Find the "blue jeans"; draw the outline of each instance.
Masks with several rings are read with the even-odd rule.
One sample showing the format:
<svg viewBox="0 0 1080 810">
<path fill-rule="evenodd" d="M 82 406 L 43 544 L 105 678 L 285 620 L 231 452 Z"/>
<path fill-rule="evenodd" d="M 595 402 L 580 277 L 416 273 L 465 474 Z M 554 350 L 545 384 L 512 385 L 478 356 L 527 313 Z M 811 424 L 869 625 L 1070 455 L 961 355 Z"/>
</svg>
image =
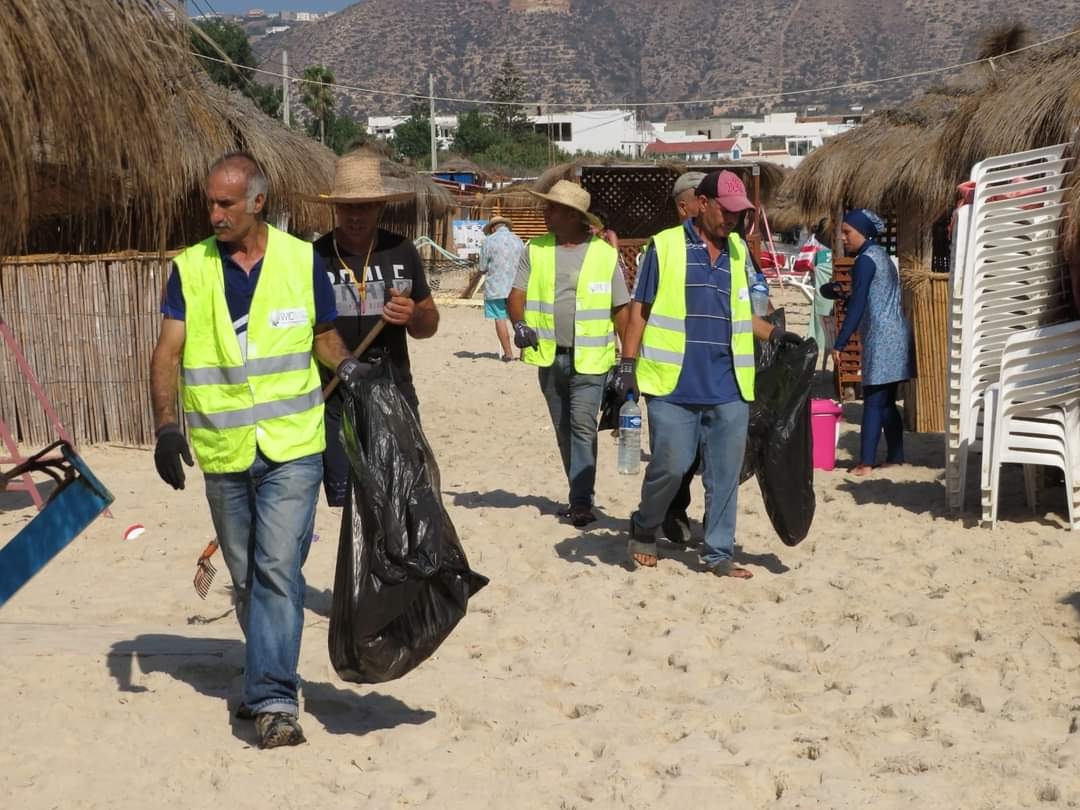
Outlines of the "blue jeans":
<svg viewBox="0 0 1080 810">
<path fill-rule="evenodd" d="M 556 354 L 552 366 L 538 369 L 540 386 L 546 400 L 557 439 L 563 465 L 569 484 L 569 503 L 571 507 L 577 506 L 592 507 L 596 474 L 598 416 L 607 374 L 580 374 L 573 370 L 573 354 Z"/>
<path fill-rule="evenodd" d="M 894 382 L 881 385 L 863 385 L 863 413 L 860 440 L 860 463 L 873 467 L 876 463 L 877 448 L 880 436 L 884 432 L 886 443 L 886 463 L 900 463 L 904 462 L 903 439 L 903 422 L 895 402 L 899 383 Z"/>
<path fill-rule="evenodd" d="M 705 545 L 701 557 L 710 568 L 731 562 L 734 552 L 739 477 L 745 450 L 750 406 L 741 400 L 717 405 L 681 405 L 650 397 L 647 402 L 651 457 L 643 479 L 640 505 L 632 517 L 637 538 L 654 537 L 700 448 L 703 467 L 702 477 L 705 490 Z"/>
<path fill-rule="evenodd" d="M 298 663 L 302 632 L 305 583 L 301 572 L 302 560 L 306 557 L 323 469 L 320 453 L 281 463 L 272 462 L 259 451 L 252 466 L 246 472 L 205 475 L 206 491 L 215 531 L 234 585 L 237 615 L 246 639 L 245 680 L 243 702 L 253 713 L 274 712 L 298 713 Z"/>
</svg>

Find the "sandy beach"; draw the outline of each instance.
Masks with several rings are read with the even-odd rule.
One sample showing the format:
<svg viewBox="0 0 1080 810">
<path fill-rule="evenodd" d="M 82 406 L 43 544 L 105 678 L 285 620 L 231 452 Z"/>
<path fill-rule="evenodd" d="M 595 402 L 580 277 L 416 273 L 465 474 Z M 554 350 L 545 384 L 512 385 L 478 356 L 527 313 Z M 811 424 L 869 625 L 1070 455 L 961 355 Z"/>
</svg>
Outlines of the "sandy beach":
<svg viewBox="0 0 1080 810">
<path fill-rule="evenodd" d="M 1060 489 L 1050 489 L 1035 516 L 1025 508 L 1018 471 L 1009 469 L 997 530 L 977 526 L 977 468 L 969 474 L 968 514 L 957 520 L 945 514 L 942 436 L 906 434 L 908 465 L 856 480 L 843 472 L 857 446 L 859 406 L 847 405 L 837 471 L 816 474 L 817 512 L 811 535 L 797 548 L 784 547 L 772 531 L 754 480 L 740 490 L 739 561 L 755 573 L 748 583 L 706 576 L 694 553 L 664 549 L 658 569 L 633 571 L 627 566 L 625 528 L 640 491 L 640 478 L 616 474 L 614 439 L 600 435 L 597 523 L 581 532 L 554 516 L 566 492 L 554 438 L 532 366 L 499 363 L 494 330 L 476 307 L 445 306 L 439 335 L 410 345 L 424 426 L 441 466 L 443 496 L 474 568 L 492 581 L 471 603 L 469 614 L 435 656 L 402 680 L 369 688 L 337 680 L 326 653 L 339 515 L 320 505 L 316 541 L 305 570 L 309 588 L 300 672 L 305 747 L 259 751 L 252 723 L 233 719 L 243 656 L 223 562 L 205 602 L 191 587 L 195 559 L 213 533 L 198 471 L 191 473 L 186 491 L 174 492 L 156 477 L 151 451 L 105 446 L 85 448 L 86 460 L 117 497 L 114 507 L 0 610 L 0 701 L 6 710 L 0 753 L 0 807 L 15 808 L 510 808 L 998 808 L 1080 805 L 1080 573 Z M 23 494 L 0 494 L 0 543 L 34 517 Z M 793 323 L 805 323 L 807 308 L 787 295 Z M 121 533 L 132 523 L 146 524 L 145 535 L 125 542 Z M 700 520 L 703 499 L 698 482 L 690 514 Z"/>
</svg>

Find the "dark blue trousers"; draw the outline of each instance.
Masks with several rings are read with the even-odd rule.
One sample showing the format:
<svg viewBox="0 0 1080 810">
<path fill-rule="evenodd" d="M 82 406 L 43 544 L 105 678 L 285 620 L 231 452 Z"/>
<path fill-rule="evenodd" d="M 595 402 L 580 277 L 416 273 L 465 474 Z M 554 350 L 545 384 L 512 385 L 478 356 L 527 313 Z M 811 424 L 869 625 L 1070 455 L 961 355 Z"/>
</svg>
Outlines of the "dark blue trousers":
<svg viewBox="0 0 1080 810">
<path fill-rule="evenodd" d="M 903 443 L 903 427 L 901 417 L 896 404 L 896 398 L 899 382 L 893 382 L 881 385 L 863 385 L 863 410 L 860 446 L 860 461 L 862 465 L 874 466 L 876 462 L 877 448 L 880 435 L 884 432 L 886 443 L 886 463 L 900 463 L 904 462 Z"/>
</svg>

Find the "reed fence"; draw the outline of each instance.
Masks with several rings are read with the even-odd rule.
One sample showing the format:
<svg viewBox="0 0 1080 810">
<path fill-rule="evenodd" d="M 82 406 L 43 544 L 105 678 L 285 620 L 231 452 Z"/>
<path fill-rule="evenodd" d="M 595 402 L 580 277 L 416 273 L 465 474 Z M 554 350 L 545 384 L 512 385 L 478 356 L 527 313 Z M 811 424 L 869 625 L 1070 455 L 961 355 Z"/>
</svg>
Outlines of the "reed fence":
<svg viewBox="0 0 1080 810">
<path fill-rule="evenodd" d="M 0 310 L 68 433 L 77 444 L 114 443 L 147 447 L 154 442 L 150 400 L 150 359 L 160 323 L 159 306 L 171 256 L 131 252 L 99 255 L 35 255 L 0 259 Z M 57 437 L 33 393 L 6 348 L 0 351 L 0 417 L 20 442 L 31 447 L 45 445 Z"/>
</svg>

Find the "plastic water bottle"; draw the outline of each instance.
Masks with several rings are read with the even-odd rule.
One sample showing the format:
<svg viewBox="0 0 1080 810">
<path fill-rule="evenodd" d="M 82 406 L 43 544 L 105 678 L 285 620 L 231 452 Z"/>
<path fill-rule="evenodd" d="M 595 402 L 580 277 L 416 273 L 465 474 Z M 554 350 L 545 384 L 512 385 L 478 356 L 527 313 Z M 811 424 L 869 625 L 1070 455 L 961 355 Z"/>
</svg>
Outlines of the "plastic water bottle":
<svg viewBox="0 0 1080 810">
<path fill-rule="evenodd" d="M 640 470 L 641 426 L 641 410 L 630 393 L 627 397 L 627 401 L 621 406 L 619 413 L 619 425 L 617 467 L 618 473 L 626 475 L 637 475 Z"/>
<path fill-rule="evenodd" d="M 749 291 L 753 315 L 764 316 L 768 313 L 769 293 L 767 285 L 763 280 L 759 279 L 752 284 Z"/>
</svg>

